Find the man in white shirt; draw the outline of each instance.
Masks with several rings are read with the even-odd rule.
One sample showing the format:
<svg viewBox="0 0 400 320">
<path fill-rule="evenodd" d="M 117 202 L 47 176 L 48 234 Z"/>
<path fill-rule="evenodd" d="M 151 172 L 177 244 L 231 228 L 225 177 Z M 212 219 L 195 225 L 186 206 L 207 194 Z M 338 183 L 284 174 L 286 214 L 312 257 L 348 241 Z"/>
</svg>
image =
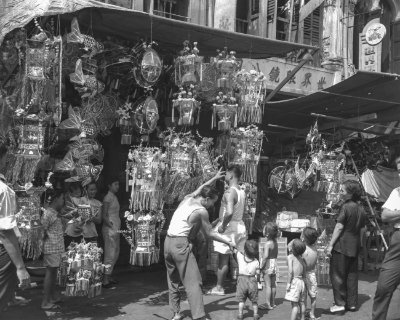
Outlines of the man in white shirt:
<svg viewBox="0 0 400 320">
<path fill-rule="evenodd" d="M 390 302 L 394 291 L 400 284 L 400 187 L 396 187 L 391 193 L 389 197 L 383 206 L 382 217 L 382 221 L 388 223 L 393 223 L 395 229 L 391 239 L 389 248 L 386 254 L 381 268 L 374 300 L 372 315 L 372 320 L 386 320 Z M 395 161 L 399 175 L 400 175 L 400 156 L 398 156 Z"/>
<path fill-rule="evenodd" d="M 14 297 L 15 292 L 19 279 L 20 287 L 27 287 L 30 283 L 30 277 L 25 267 L 19 246 L 17 237 L 14 230 L 16 227 L 15 210 L 16 206 L 15 199 L 15 193 L 5 182 L 4 176 L 0 173 L 0 315 L 7 305 Z"/>
</svg>

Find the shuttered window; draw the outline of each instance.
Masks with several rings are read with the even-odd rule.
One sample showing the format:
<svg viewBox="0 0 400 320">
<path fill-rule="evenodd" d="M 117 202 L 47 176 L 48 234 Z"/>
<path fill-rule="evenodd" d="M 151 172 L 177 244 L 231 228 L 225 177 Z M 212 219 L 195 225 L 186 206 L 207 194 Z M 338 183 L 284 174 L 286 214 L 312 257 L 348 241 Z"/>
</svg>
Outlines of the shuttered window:
<svg viewBox="0 0 400 320">
<path fill-rule="evenodd" d="M 392 69 L 392 73 L 395 73 L 400 74 L 400 21 L 396 21 L 392 26 Z"/>
</svg>

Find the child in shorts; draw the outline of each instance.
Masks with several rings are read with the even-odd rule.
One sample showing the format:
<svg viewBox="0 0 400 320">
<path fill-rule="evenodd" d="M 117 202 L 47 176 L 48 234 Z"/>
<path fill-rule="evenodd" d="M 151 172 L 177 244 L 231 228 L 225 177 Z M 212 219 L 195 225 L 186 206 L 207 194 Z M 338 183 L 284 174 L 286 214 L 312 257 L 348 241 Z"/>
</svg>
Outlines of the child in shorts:
<svg viewBox="0 0 400 320">
<path fill-rule="evenodd" d="M 260 318 L 258 314 L 258 306 L 257 302 L 258 298 L 258 289 L 257 278 L 256 278 L 259 273 L 259 262 L 257 258 L 258 256 L 258 243 L 254 240 L 246 240 L 244 247 L 244 253 L 238 252 L 240 251 L 235 251 L 235 257 L 237 261 L 238 265 L 238 275 L 236 295 L 239 303 L 237 320 L 243 320 L 243 310 L 247 297 L 252 302 L 253 310 L 254 314 L 253 315 L 254 320 L 258 320 Z"/>
<path fill-rule="evenodd" d="M 43 251 L 44 254 L 43 263 L 46 268 L 46 272 L 44 282 L 44 295 L 41 306 L 42 310 L 56 310 L 58 307 L 57 302 L 61 301 L 56 295 L 55 288 L 56 286 L 57 270 L 61 262 L 61 256 L 65 251 L 63 235 L 63 229 L 62 220 L 60 216 L 60 212 L 64 205 L 64 193 L 59 190 L 50 190 L 46 192 L 46 201 L 48 205 L 42 216 L 41 222 L 44 230 Z"/>
<path fill-rule="evenodd" d="M 265 237 L 267 238 L 267 242 L 264 244 L 264 248 L 261 266 L 260 270 L 263 274 L 264 279 L 265 283 L 266 295 L 266 303 L 260 305 L 258 309 L 265 310 L 271 310 L 276 307 L 275 303 L 276 289 L 277 260 L 278 252 L 278 246 L 277 239 L 279 230 L 277 224 L 272 222 L 268 222 L 264 228 L 263 232 Z"/>
<path fill-rule="evenodd" d="M 292 253 L 288 257 L 288 281 L 286 291 L 285 300 L 290 301 L 292 305 L 291 320 L 296 320 L 300 308 L 301 316 L 301 320 L 305 320 L 305 282 L 306 266 L 302 256 L 306 249 L 306 245 L 299 239 L 294 239 L 292 243 Z"/>
<path fill-rule="evenodd" d="M 315 313 L 316 306 L 317 288 L 316 268 L 317 258 L 318 260 L 317 249 L 315 248 L 315 244 L 317 240 L 319 235 L 317 230 L 310 227 L 306 227 L 303 231 L 301 236 L 301 240 L 305 243 L 306 249 L 303 255 L 304 260 L 306 265 L 306 287 L 308 295 L 311 301 L 311 307 L 309 315 L 309 320 L 316 320 Z"/>
</svg>

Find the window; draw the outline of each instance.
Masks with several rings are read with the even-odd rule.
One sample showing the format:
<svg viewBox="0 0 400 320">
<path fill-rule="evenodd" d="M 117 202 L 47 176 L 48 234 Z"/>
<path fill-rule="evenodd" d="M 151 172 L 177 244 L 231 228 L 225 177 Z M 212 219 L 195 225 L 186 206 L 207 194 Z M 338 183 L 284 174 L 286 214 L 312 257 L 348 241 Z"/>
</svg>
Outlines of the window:
<svg viewBox="0 0 400 320">
<path fill-rule="evenodd" d="M 153 14 L 172 19 L 183 21 L 190 22 L 190 18 L 188 15 L 189 0 L 145 0 L 145 4 L 144 7 L 146 12 L 153 11 Z"/>
</svg>

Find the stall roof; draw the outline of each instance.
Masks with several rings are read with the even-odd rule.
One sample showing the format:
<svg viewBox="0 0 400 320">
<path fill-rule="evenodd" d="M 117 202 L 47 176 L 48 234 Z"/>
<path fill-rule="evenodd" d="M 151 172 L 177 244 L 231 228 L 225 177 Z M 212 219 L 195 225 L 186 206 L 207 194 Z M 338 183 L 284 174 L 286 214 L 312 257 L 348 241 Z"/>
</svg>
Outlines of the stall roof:
<svg viewBox="0 0 400 320">
<path fill-rule="evenodd" d="M 0 44 L 6 33 L 16 28 L 24 26 L 35 17 L 48 15 L 65 14 L 62 18 L 67 19 L 77 15 L 80 24 L 86 27 L 91 27 L 95 36 L 99 33 L 106 35 L 116 35 L 128 39 L 143 37 L 151 38 L 158 42 L 160 46 L 166 46 L 170 49 L 176 51 L 181 49 L 183 40 L 198 41 L 201 55 L 208 56 L 214 56 L 217 49 L 221 49 L 226 46 L 230 49 L 236 51 L 238 57 L 265 58 L 275 56 L 282 56 L 291 51 L 302 48 L 309 49 L 314 48 L 304 45 L 222 30 L 148 14 L 144 12 L 131 10 L 106 4 L 92 0 L 71 0 L 67 1 L 53 0 L 34 0 L 24 1 L 4 0 L 5 6 L 2 15 L 0 12 Z M 88 30 L 83 27 L 82 31 Z"/>
<path fill-rule="evenodd" d="M 379 115 L 384 113 L 391 116 L 386 121 L 400 120 L 400 75 L 375 72 L 358 71 L 355 75 L 335 85 L 321 91 L 305 96 L 288 100 L 270 102 L 266 104 L 265 109 L 263 122 L 265 125 L 270 124 L 300 129 L 309 128 L 315 121 L 315 117 L 311 113 L 323 114 L 323 115 L 347 119 L 357 117 L 375 112 L 379 114 L 375 121 L 380 121 Z M 320 122 L 324 122 L 323 118 Z"/>
</svg>

